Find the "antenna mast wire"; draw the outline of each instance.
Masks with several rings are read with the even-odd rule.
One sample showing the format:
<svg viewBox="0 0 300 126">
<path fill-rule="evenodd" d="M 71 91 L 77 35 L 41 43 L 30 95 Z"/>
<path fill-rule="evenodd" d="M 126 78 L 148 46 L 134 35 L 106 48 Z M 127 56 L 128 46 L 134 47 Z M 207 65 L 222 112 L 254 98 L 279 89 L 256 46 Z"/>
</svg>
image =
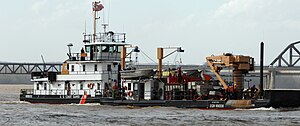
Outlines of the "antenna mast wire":
<svg viewBox="0 0 300 126">
<path fill-rule="evenodd" d="M 141 50 L 142 53 L 154 63 L 157 64 L 157 62 L 156 62 L 150 57 Z"/>
<path fill-rule="evenodd" d="M 111 8 L 110 4 L 110 0 L 108 2 L 109 9 L 108 7 L 108 15 L 107 13 L 108 17 L 108 31 L 109 29 L 110 17 L 110 6 Z"/>
</svg>

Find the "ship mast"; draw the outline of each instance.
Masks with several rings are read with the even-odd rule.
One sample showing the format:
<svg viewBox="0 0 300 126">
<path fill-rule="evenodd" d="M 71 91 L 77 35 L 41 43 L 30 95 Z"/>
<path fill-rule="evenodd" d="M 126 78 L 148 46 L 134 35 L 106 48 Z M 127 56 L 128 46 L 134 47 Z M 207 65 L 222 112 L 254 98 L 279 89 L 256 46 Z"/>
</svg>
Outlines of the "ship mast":
<svg viewBox="0 0 300 126">
<path fill-rule="evenodd" d="M 98 12 L 102 10 L 104 7 L 100 2 L 100 1 L 96 2 L 93 2 L 93 6 L 94 16 L 94 28 L 93 41 L 95 44 L 96 40 L 96 30 L 97 20 L 101 18 L 99 17 L 97 17 Z"/>
<path fill-rule="evenodd" d="M 93 40 L 94 44 L 96 40 L 96 26 L 97 16 L 96 18 L 97 14 L 97 11 L 94 10 L 94 29 Z"/>
</svg>

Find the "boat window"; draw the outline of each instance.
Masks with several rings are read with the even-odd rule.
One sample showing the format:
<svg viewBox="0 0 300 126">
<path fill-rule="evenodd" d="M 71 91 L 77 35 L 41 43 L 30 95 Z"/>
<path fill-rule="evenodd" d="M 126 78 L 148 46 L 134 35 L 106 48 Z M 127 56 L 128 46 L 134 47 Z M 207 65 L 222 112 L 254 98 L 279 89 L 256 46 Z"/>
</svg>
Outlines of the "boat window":
<svg viewBox="0 0 300 126">
<path fill-rule="evenodd" d="M 97 90 L 100 90 L 100 83 L 97 83 Z"/>
<path fill-rule="evenodd" d="M 117 52 L 120 53 L 122 49 L 123 46 L 118 46 L 118 48 Z"/>
<path fill-rule="evenodd" d="M 109 49 L 108 45 L 102 45 L 101 50 L 101 52 L 108 52 L 109 50 Z"/>
<path fill-rule="evenodd" d="M 74 72 L 74 65 L 71 65 L 71 71 Z"/>
<path fill-rule="evenodd" d="M 97 64 L 95 64 L 94 67 L 94 71 L 98 71 L 97 66 Z"/>
<path fill-rule="evenodd" d="M 112 45 L 109 47 L 109 52 L 112 53 L 112 52 L 116 52 L 116 46 Z"/>
<path fill-rule="evenodd" d="M 44 90 L 47 90 L 47 83 L 44 83 Z"/>
<path fill-rule="evenodd" d="M 90 51 L 90 46 L 86 46 L 86 52 L 89 53 Z"/>
<path fill-rule="evenodd" d="M 85 71 L 85 65 L 83 65 L 83 71 Z"/>
<path fill-rule="evenodd" d="M 107 64 L 107 71 L 112 71 L 110 63 L 108 66 Z"/>
<path fill-rule="evenodd" d="M 68 88 L 68 84 L 66 82 L 65 84 L 65 90 L 69 89 Z"/>
<path fill-rule="evenodd" d="M 138 90 L 138 83 L 134 83 L 134 90 Z"/>
<path fill-rule="evenodd" d="M 94 48 L 96 48 L 95 51 L 98 52 L 100 51 L 100 45 L 98 45 Z"/>
<path fill-rule="evenodd" d="M 83 84 L 80 84 L 80 90 L 83 90 Z"/>
<path fill-rule="evenodd" d="M 128 90 L 131 90 L 131 83 L 128 83 Z"/>
<path fill-rule="evenodd" d="M 39 83 L 36 84 L 37 88 L 36 86 L 37 90 L 39 90 Z"/>
</svg>

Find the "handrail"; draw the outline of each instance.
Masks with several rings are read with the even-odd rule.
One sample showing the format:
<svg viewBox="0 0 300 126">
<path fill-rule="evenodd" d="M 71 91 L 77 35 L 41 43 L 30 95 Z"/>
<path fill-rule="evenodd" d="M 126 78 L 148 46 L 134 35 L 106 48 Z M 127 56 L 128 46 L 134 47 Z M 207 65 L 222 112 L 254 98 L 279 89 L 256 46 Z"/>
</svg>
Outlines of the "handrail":
<svg viewBox="0 0 300 126">
<path fill-rule="evenodd" d="M 96 33 L 96 38 L 97 42 L 109 42 L 124 43 L 126 38 L 126 33 L 116 33 L 108 32 L 106 33 Z M 94 35 L 92 34 L 85 34 L 84 37 L 85 40 L 89 40 L 86 42 L 92 42 L 92 39 Z"/>
<path fill-rule="evenodd" d="M 88 95 L 101 95 L 103 94 L 103 90 L 91 90 L 93 89 L 81 90 L 77 89 L 67 90 L 58 89 L 54 90 L 42 90 L 26 89 L 21 89 L 21 94 L 26 95 L 66 95 L 73 96 L 78 95 L 76 96 L 80 95 L 83 95 L 85 91 Z"/>
<path fill-rule="evenodd" d="M 72 57 L 71 61 L 91 61 L 89 60 L 96 61 L 120 61 L 121 56 L 120 52 L 93 52 L 93 54 L 92 54 L 94 58 L 92 59 L 91 60 L 91 56 L 87 56 L 83 57 L 86 59 L 82 60 L 81 57 L 81 53 L 71 53 L 71 57 Z"/>
<path fill-rule="evenodd" d="M 82 75 L 97 74 L 116 74 L 119 72 L 117 71 L 110 71 L 105 70 L 101 71 L 70 71 L 69 74 L 74 75 L 74 74 L 77 75 Z"/>
</svg>

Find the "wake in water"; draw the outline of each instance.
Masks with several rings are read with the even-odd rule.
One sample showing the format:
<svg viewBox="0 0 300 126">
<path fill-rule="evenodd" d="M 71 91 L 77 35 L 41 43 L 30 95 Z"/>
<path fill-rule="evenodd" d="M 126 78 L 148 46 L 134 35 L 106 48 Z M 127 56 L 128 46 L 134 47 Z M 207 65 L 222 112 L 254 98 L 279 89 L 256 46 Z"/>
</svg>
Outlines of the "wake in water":
<svg viewBox="0 0 300 126">
<path fill-rule="evenodd" d="M 31 104 L 29 102 L 23 101 L 0 101 L 0 104 Z"/>
<path fill-rule="evenodd" d="M 98 106 L 102 104 L 98 103 L 93 103 L 79 104 L 73 103 L 71 104 L 67 104 L 65 105 L 76 106 Z"/>
<path fill-rule="evenodd" d="M 274 111 L 278 110 L 272 107 L 267 108 L 265 107 L 260 107 L 262 108 L 258 108 L 244 109 L 235 109 L 233 110 L 240 111 Z"/>
<path fill-rule="evenodd" d="M 275 111 L 276 109 L 272 107 L 267 108 L 263 107 L 259 108 L 255 108 L 251 109 L 248 110 L 261 111 Z"/>
</svg>

